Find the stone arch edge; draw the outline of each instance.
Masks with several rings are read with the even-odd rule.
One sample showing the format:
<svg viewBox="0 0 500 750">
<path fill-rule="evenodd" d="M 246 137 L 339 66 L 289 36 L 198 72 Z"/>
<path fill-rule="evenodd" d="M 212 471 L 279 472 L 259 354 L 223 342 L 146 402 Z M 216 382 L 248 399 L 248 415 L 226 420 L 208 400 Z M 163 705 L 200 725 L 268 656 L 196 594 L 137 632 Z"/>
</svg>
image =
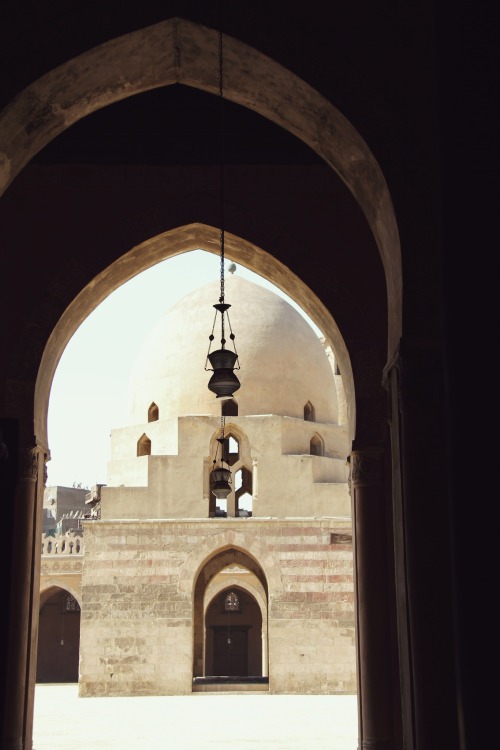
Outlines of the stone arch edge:
<svg viewBox="0 0 500 750">
<path fill-rule="evenodd" d="M 40 609 L 44 604 L 47 599 L 46 596 L 50 589 L 62 589 L 72 595 L 77 602 L 80 608 L 82 608 L 82 596 L 80 591 L 69 585 L 65 582 L 61 581 L 57 578 L 51 578 L 46 580 L 40 588 Z"/>
<path fill-rule="evenodd" d="M 228 576 L 227 580 L 222 581 L 215 585 L 207 587 L 207 596 L 204 602 L 203 612 L 204 618 L 210 605 L 217 596 L 224 590 L 230 588 L 239 588 L 245 591 L 255 599 L 259 606 L 263 620 L 263 622 L 267 622 L 267 604 L 261 591 L 255 585 L 242 581 L 236 576 Z"/>
<path fill-rule="evenodd" d="M 86 318 L 107 296 L 136 275 L 160 262 L 186 252 L 202 249 L 217 254 L 220 230 L 201 223 L 196 223 L 178 227 L 148 239 L 134 247 L 96 276 L 74 299 L 68 306 L 53 330 L 44 349 L 35 386 L 34 409 L 34 432 L 40 445 L 49 446 L 47 424 L 49 398 L 53 378 L 60 358 L 71 337 Z M 341 334 L 330 312 L 302 281 L 279 261 L 265 251 L 242 238 L 226 233 L 225 238 L 226 253 L 251 270 L 259 273 L 295 299 L 323 331 L 330 341 L 342 369 L 347 402 L 350 439 L 354 438 L 355 418 L 354 378 L 348 350 Z"/>
</svg>

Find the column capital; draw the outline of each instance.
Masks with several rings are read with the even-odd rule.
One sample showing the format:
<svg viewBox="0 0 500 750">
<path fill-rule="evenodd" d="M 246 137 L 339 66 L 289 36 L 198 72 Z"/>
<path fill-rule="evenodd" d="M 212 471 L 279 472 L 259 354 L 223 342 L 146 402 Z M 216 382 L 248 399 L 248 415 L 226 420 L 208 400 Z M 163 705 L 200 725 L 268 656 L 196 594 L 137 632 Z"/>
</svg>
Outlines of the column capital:
<svg viewBox="0 0 500 750">
<path fill-rule="evenodd" d="M 21 468 L 21 475 L 23 479 L 32 479 L 34 482 L 38 476 L 38 448 L 34 446 L 25 450 L 22 461 Z"/>
<path fill-rule="evenodd" d="M 383 449 L 380 447 L 373 447 L 364 449 L 351 451 L 351 465 L 350 478 L 353 488 L 358 487 L 380 485 L 382 482 L 382 465 Z"/>
</svg>

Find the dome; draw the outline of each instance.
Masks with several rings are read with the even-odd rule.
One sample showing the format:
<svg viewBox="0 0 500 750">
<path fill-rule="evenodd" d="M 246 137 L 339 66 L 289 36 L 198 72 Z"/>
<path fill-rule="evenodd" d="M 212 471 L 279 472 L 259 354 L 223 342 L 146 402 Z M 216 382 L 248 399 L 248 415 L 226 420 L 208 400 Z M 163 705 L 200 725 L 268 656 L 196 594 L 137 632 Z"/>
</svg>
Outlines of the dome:
<svg viewBox="0 0 500 750">
<path fill-rule="evenodd" d="M 300 418 L 304 418 L 304 406 L 309 402 L 313 405 L 317 422 L 337 422 L 337 398 L 332 368 L 319 338 L 300 314 L 284 299 L 259 285 L 235 275 L 225 279 L 225 301 L 230 304 L 229 315 L 241 367 L 235 372 L 242 386 L 234 393 L 239 416 L 272 414 Z M 215 313 L 213 305 L 218 302 L 221 287 L 217 281 L 202 286 L 184 297 L 164 314 L 144 341 L 132 372 L 130 387 L 130 412 L 132 425 L 147 422 L 148 411 L 152 403 L 157 404 L 160 419 L 191 415 L 220 416 L 220 400 L 207 388 L 212 372 L 204 370 Z M 220 318 L 218 314 L 212 350 L 220 348 Z"/>
</svg>

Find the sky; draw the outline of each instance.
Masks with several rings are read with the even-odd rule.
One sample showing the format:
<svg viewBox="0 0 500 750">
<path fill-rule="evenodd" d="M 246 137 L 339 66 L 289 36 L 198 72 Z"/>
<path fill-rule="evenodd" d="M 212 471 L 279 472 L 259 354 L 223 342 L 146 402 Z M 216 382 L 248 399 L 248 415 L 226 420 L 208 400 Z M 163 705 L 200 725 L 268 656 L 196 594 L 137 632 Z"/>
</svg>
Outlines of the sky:
<svg viewBox="0 0 500 750">
<path fill-rule="evenodd" d="M 115 291 L 94 310 L 75 333 L 64 351 L 57 368 L 50 393 L 48 415 L 48 433 L 51 459 L 47 464 L 47 486 L 75 486 L 90 487 L 95 484 L 106 484 L 111 429 L 125 424 L 127 420 L 128 386 L 133 365 L 143 340 L 161 316 L 176 302 L 198 286 L 219 279 L 220 263 L 218 256 L 197 249 L 164 261 L 138 275 Z M 269 282 L 241 265 L 237 264 L 235 273 L 276 292 L 296 308 L 321 336 L 319 331 L 295 302 Z M 232 259 L 226 258 L 226 274 Z"/>
</svg>

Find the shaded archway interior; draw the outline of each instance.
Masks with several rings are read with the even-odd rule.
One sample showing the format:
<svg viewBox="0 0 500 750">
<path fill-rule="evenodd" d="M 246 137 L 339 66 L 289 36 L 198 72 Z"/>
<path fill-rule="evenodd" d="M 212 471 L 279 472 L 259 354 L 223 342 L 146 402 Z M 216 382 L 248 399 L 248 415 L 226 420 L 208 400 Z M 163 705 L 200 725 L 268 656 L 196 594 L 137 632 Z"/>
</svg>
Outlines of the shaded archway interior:
<svg viewBox="0 0 500 750">
<path fill-rule="evenodd" d="M 78 683 L 79 648 L 80 640 L 80 607 L 78 601 L 68 590 L 57 586 L 53 586 L 41 593 L 38 632 L 37 667 L 36 681 L 40 683 Z"/>
<path fill-rule="evenodd" d="M 262 637 L 263 617 L 257 602 L 250 592 L 239 586 L 231 586 L 224 589 L 214 597 L 207 609 L 205 617 L 205 676 L 262 677 Z"/>
</svg>

